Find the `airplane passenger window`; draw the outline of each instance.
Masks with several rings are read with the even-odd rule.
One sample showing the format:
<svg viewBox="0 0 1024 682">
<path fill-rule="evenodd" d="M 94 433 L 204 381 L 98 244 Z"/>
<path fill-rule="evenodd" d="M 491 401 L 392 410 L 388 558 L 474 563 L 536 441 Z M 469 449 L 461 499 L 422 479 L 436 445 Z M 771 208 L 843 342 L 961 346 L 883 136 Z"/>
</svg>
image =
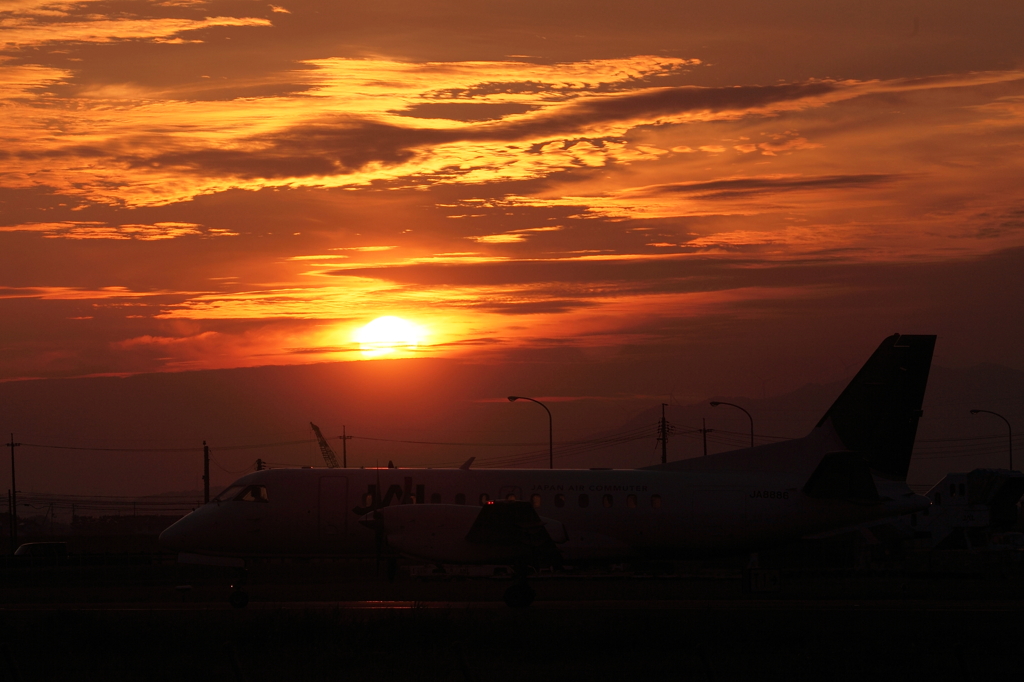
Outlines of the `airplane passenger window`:
<svg viewBox="0 0 1024 682">
<path fill-rule="evenodd" d="M 262 502 L 268 502 L 268 500 L 265 486 L 257 486 L 249 486 L 237 499 L 241 501 Z"/>
<path fill-rule="evenodd" d="M 482 505 L 486 504 L 489 500 L 489 497 L 487 493 L 481 493 L 480 498 L 480 504 Z"/>
<path fill-rule="evenodd" d="M 531 498 L 532 503 L 533 507 L 538 508 L 541 506 L 541 496 L 538 494 L 534 494 Z"/>
<path fill-rule="evenodd" d="M 661 495 L 652 495 L 651 499 L 651 503 L 652 507 L 656 509 L 660 509 L 662 505 Z"/>
<path fill-rule="evenodd" d="M 232 485 L 227 488 L 214 498 L 214 501 L 219 502 L 224 502 L 233 500 L 242 489 L 242 486 Z"/>
<path fill-rule="evenodd" d="M 441 495 L 438 493 L 433 493 L 431 496 L 431 503 L 434 504 L 440 504 L 441 502 Z"/>
<path fill-rule="evenodd" d="M 560 508 L 564 507 L 565 503 L 565 498 L 564 494 L 558 494 L 555 496 L 554 503 L 555 507 Z"/>
<path fill-rule="evenodd" d="M 460 505 L 464 505 L 466 502 L 466 496 L 462 493 L 458 493 L 455 497 L 455 504 Z"/>
<path fill-rule="evenodd" d="M 373 493 L 365 493 L 363 500 L 363 507 L 369 507 L 373 506 L 374 498 Z"/>
<path fill-rule="evenodd" d="M 628 508 L 637 508 L 637 498 L 635 494 L 627 495 L 626 502 Z"/>
<path fill-rule="evenodd" d="M 955 497 L 956 495 L 956 488 L 955 484 L 951 483 L 949 487 L 950 489 L 950 497 Z"/>
<path fill-rule="evenodd" d="M 585 508 L 589 506 L 589 496 L 586 494 L 580 494 L 578 499 L 578 503 L 581 508 Z"/>
<path fill-rule="evenodd" d="M 611 508 L 613 505 L 613 498 L 611 494 L 607 494 L 603 496 L 602 503 L 605 508 Z"/>
</svg>

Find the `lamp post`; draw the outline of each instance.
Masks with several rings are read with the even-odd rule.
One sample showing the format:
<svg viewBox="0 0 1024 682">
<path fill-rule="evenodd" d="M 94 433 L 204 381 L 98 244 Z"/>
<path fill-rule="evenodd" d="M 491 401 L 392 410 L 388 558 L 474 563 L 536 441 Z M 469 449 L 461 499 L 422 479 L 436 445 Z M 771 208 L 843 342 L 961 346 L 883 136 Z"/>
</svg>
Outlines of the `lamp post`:
<svg viewBox="0 0 1024 682">
<path fill-rule="evenodd" d="M 987 413 L 996 416 L 1003 420 L 1007 427 L 1008 431 L 1009 461 L 1009 467 L 1012 472 L 1013 468 L 1012 445 L 1012 429 L 1008 420 L 1000 414 L 989 410 L 979 409 L 971 409 L 970 414 Z"/>
<path fill-rule="evenodd" d="M 522 396 L 509 396 L 508 399 L 511 402 L 521 399 L 533 402 L 544 408 L 548 415 L 549 421 L 549 468 L 553 470 L 553 422 L 551 412 L 545 404 L 535 399 Z"/>
<path fill-rule="evenodd" d="M 716 407 L 720 405 L 725 405 L 734 407 L 744 412 L 747 416 L 750 422 L 750 447 L 754 448 L 754 434 L 753 421 L 752 417 L 748 411 L 738 405 L 726 402 L 717 401 L 710 402 L 711 407 Z"/>
</svg>

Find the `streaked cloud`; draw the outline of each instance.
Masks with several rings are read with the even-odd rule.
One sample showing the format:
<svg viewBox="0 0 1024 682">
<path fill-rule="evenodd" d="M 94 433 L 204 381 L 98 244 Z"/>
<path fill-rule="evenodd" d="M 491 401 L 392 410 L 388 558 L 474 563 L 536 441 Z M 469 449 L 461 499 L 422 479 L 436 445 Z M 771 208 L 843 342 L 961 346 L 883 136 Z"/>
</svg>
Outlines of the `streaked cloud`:
<svg viewBox="0 0 1024 682">
<path fill-rule="evenodd" d="M 557 231 L 563 229 L 562 226 L 543 226 L 545 227 L 526 228 L 502 233 L 478 236 L 467 237 L 475 242 L 489 244 L 514 243 L 524 242 L 532 233 Z"/>
<path fill-rule="evenodd" d="M 51 286 L 49 287 L 0 287 L 0 299 L 17 299 L 22 298 L 48 300 L 91 300 L 114 299 L 135 299 L 158 296 L 165 296 L 172 293 L 168 291 L 134 291 L 122 286 L 111 286 L 93 290 L 71 287 L 63 287 Z"/>
<path fill-rule="evenodd" d="M 688 86 L 652 87 L 650 81 L 694 66 L 693 60 L 637 57 L 627 59 L 552 65 L 509 62 L 412 64 L 380 60 L 316 59 L 292 76 L 307 85 L 303 96 L 219 101 L 168 100 L 134 87 L 119 95 L 109 87 L 76 100 L 75 114 L 63 118 L 59 136 L 39 126 L 33 102 L 20 102 L 11 107 L 17 124 L 6 153 L 9 183 L 20 187 L 47 185 L 94 202 L 159 205 L 230 189 L 365 186 L 373 182 L 468 184 L 528 180 L 568 170 L 636 164 L 661 158 L 680 145 L 665 147 L 630 139 L 629 132 L 643 126 L 665 127 L 778 116 L 869 95 L 980 85 L 1023 78 L 1022 73 L 980 74 L 950 78 L 882 82 L 814 81 L 763 86 L 706 87 Z M 533 110 L 480 122 L 401 116 L 403 108 L 438 100 L 529 103 Z M 751 145 L 768 154 L 814 147 L 818 142 L 780 135 Z M 696 148 L 719 155 L 726 145 L 704 144 Z"/>
<path fill-rule="evenodd" d="M 199 224 L 176 222 L 161 222 L 149 225 L 141 224 L 109 225 L 100 222 L 80 221 L 67 221 L 52 223 L 33 223 L 11 226 L 0 226 L 0 232 L 37 232 L 48 238 L 56 238 L 82 240 L 87 239 L 99 239 L 156 241 L 188 236 L 220 237 L 225 236 L 238 236 L 238 233 L 222 228 L 205 228 Z"/>
<path fill-rule="evenodd" d="M 19 48 L 57 42 L 63 43 L 90 42 L 101 43 L 119 40 L 150 40 L 156 42 L 186 42 L 185 38 L 180 37 L 181 33 L 214 27 L 239 27 L 270 26 L 272 22 L 259 18 L 214 17 L 195 20 L 174 18 L 144 19 L 94 19 L 86 21 L 40 21 L 35 15 L 24 17 L 0 18 L 0 38 L 7 48 L 15 47 Z"/>
</svg>

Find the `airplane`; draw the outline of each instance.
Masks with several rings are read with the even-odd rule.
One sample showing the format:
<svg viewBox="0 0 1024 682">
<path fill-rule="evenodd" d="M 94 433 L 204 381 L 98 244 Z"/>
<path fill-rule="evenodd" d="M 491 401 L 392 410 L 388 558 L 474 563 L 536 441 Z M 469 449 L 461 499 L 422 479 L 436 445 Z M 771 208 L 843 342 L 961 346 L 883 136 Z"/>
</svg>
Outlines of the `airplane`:
<svg viewBox="0 0 1024 682">
<path fill-rule="evenodd" d="M 515 580 L 504 596 L 512 607 L 528 607 L 535 595 L 525 580 L 528 567 L 749 552 L 831 530 L 927 509 L 930 499 L 912 492 L 906 481 L 936 336 L 895 334 L 885 339 L 806 437 L 630 470 L 472 469 L 472 459 L 458 469 L 330 468 L 271 469 L 250 473 L 164 531 L 159 540 L 167 549 L 207 558 L 303 557 L 375 552 L 441 564 L 492 564 L 513 566 Z M 237 606 L 248 600 L 243 592 L 230 600 Z"/>
</svg>

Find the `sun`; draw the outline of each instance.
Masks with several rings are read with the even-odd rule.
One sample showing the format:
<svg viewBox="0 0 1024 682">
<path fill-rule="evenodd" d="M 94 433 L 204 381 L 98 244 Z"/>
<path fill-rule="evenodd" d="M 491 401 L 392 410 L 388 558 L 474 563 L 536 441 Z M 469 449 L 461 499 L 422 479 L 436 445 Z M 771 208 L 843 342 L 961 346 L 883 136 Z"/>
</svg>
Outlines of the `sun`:
<svg viewBox="0 0 1024 682">
<path fill-rule="evenodd" d="M 355 333 L 354 338 L 365 356 L 373 357 L 392 353 L 398 350 L 407 350 L 416 349 L 425 335 L 424 329 L 416 324 L 395 316 L 384 316 L 375 319 L 359 329 Z"/>
</svg>

